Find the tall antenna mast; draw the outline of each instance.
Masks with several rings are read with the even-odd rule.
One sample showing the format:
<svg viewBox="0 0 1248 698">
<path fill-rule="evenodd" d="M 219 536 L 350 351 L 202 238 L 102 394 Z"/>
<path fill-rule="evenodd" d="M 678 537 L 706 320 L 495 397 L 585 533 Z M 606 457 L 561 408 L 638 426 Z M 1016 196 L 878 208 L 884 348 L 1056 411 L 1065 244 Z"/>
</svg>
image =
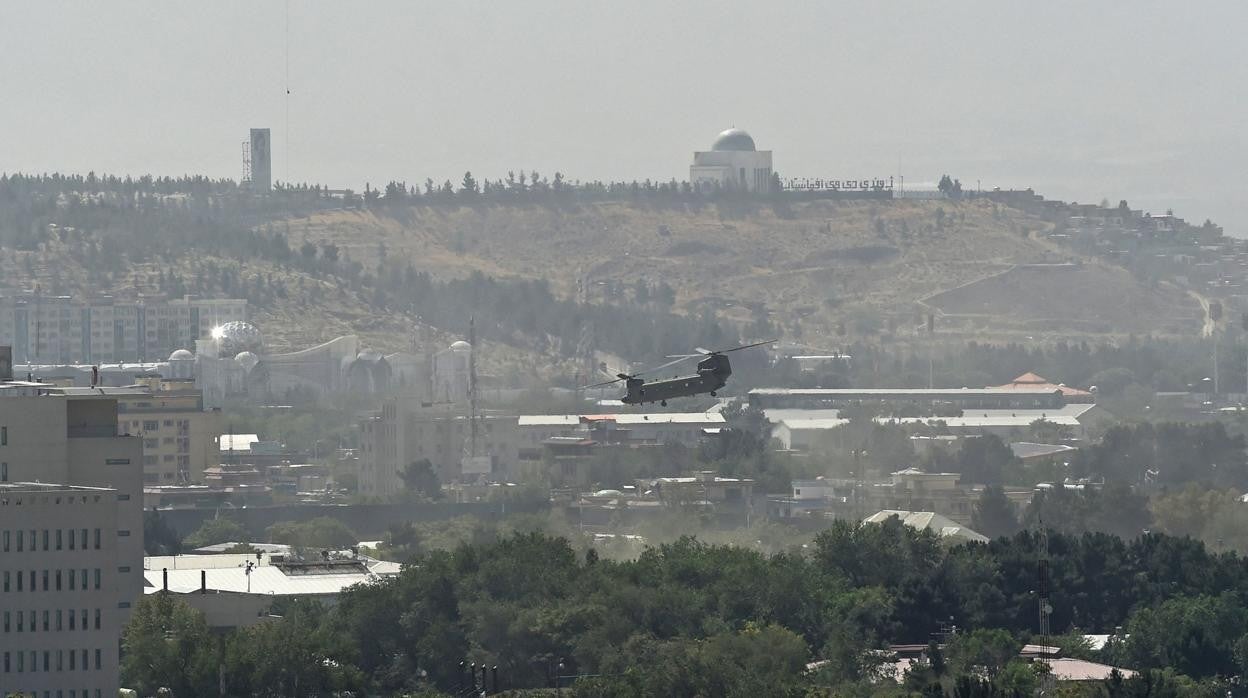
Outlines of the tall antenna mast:
<svg viewBox="0 0 1248 698">
<path fill-rule="evenodd" d="M 284 133 L 285 145 L 283 174 L 286 178 L 287 186 L 291 185 L 291 176 L 289 168 L 289 155 L 290 151 L 289 140 L 290 129 L 289 125 L 290 107 L 290 29 L 289 25 L 290 13 L 290 1 L 286 0 L 285 7 L 285 45 L 284 49 L 285 57 L 285 118 Z"/>
<path fill-rule="evenodd" d="M 478 454 L 477 447 L 478 436 L 477 411 L 477 376 L 475 356 L 477 352 L 477 341 L 475 333 L 475 317 L 470 316 L 469 329 L 469 343 L 470 347 L 469 360 L 469 393 L 470 415 L 470 456 L 475 459 Z"/>
<path fill-rule="evenodd" d="M 1047 529 L 1043 522 L 1042 516 L 1038 516 L 1038 521 L 1040 526 L 1041 550 L 1037 568 L 1038 580 L 1038 602 L 1039 632 L 1042 644 L 1047 647 L 1050 633 L 1049 618 L 1053 609 L 1049 602 L 1050 580 L 1049 555 L 1049 547 Z"/>
</svg>

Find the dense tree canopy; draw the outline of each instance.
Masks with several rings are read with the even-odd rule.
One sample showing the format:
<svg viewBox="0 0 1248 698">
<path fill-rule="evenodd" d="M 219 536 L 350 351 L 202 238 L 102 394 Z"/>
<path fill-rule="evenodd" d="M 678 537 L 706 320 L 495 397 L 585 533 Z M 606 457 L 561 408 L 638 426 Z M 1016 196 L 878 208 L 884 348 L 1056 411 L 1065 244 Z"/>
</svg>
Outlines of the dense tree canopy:
<svg viewBox="0 0 1248 698">
<path fill-rule="evenodd" d="M 492 541 L 420 553 L 400 576 L 350 589 L 330 612 L 294 606 L 281 618 L 212 642 L 195 614 L 161 593 L 144 600 L 127 635 L 127 680 L 148 687 L 162 675 L 144 667 L 227 665 L 227 679 L 240 695 L 275 695 L 295 690 L 326 691 L 355 687 L 386 695 L 429 689 L 455 690 L 460 660 L 497 667 L 509 687 L 544 686 L 558 673 L 582 695 L 798 695 L 815 686 L 866 686 L 879 677 L 872 649 L 891 643 L 924 643 L 949 624 L 965 629 L 944 649 L 942 659 L 896 688 L 914 695 L 1009 695 L 1037 684 L 1042 670 L 1015 659 L 1016 649 L 1034 633 L 1037 562 L 1046 552 L 1050 561 L 1054 631 L 1111 632 L 1121 625 L 1130 631 L 1126 641 L 1108 649 L 1106 657 L 1137 669 L 1167 668 L 1199 678 L 1238 672 L 1248 652 L 1248 617 L 1241 611 L 1248 594 L 1248 566 L 1236 556 L 1211 554 L 1199 542 L 1156 534 L 1125 540 L 1104 534 L 1040 536 L 1029 530 L 985 544 L 943 545 L 936 537 L 892 521 L 877 525 L 834 524 L 817 536 L 810 548 L 772 555 L 688 539 L 648 549 L 633 561 L 616 561 L 575 552 L 566 539 L 520 532 Z M 1165 695 L 1122 692 L 1168 678 L 1150 675 L 1115 687 L 1110 695 Z M 186 682 L 217 680 L 213 672 L 189 672 Z M 149 638 L 170 633 L 193 641 L 171 644 Z M 800 670 L 809 661 L 821 662 L 814 674 Z"/>
</svg>

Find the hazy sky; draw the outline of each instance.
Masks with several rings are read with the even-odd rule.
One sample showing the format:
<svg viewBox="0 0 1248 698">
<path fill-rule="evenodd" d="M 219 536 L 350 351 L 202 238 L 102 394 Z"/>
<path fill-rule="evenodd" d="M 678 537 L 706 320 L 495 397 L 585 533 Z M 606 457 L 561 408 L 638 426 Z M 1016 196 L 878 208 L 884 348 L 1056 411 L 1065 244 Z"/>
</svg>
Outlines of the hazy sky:
<svg viewBox="0 0 1248 698">
<path fill-rule="evenodd" d="M 686 179 L 692 150 L 708 148 L 717 132 L 732 125 L 748 129 L 761 149 L 771 149 L 781 176 L 863 177 L 904 173 L 908 182 L 934 181 L 945 171 L 971 186 L 1032 187 L 1048 197 L 1087 202 L 1127 198 L 1134 206 L 1223 223 L 1232 234 L 1248 235 L 1241 166 L 1247 160 L 1248 42 L 1242 39 L 1248 4 L 1241 2 L 769 2 L 402 2 L 66 2 L 7 2 L 0 9 L 0 171 L 55 171 L 240 176 L 242 143 L 250 126 L 273 128 L 275 178 L 362 189 L 365 182 L 460 179 L 466 170 L 491 179 L 520 168 L 579 179 Z M 290 98 L 286 98 L 288 6 Z"/>
</svg>

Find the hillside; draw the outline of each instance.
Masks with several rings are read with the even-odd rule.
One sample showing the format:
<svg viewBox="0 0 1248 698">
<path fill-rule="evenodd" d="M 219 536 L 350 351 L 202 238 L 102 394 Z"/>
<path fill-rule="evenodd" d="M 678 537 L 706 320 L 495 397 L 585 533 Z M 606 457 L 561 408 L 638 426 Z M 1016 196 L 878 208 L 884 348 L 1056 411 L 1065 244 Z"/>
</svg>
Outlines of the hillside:
<svg viewBox="0 0 1248 698">
<path fill-rule="evenodd" d="M 557 292 L 572 295 L 583 281 L 592 302 L 630 297 L 638 278 L 675 287 L 677 311 L 697 314 L 708 308 L 744 324 L 762 314 L 786 332 L 830 344 L 883 332 L 902 337 L 916 333 L 929 309 L 936 311 L 940 330 L 945 336 L 1058 338 L 1074 334 L 1183 333 L 1199 331 L 1200 306 L 1178 289 L 1163 283 L 1147 290 L 1123 270 L 1076 258 L 1044 237 L 1052 225 L 1034 216 L 1000 204 L 983 201 L 943 201 L 811 202 L 792 205 L 781 217 L 769 205 L 731 216 L 710 205 L 697 208 L 655 208 L 623 203 L 593 203 L 570 208 L 520 206 L 443 209 L 420 207 L 320 213 L 290 221 L 291 245 L 334 243 L 366 267 L 402 260 L 440 277 L 473 273 L 546 279 Z M 1027 267 L 1026 283 L 1009 283 L 1014 265 L 1047 265 Z M 1080 273 L 1070 273 L 1053 262 L 1082 262 Z M 1121 313 L 1126 299 L 1137 299 L 1132 313 Z M 974 297 L 991 301 L 979 307 L 966 307 Z"/>
<path fill-rule="evenodd" d="M 1088 338 L 1146 334 L 1195 334 L 1201 329 L 1202 302 L 1164 280 L 1143 284 L 1121 267 L 1105 266 L 1052 241 L 1043 211 L 1030 212 L 986 200 L 769 202 L 753 200 L 578 199 L 463 205 L 456 199 L 418 205 L 383 200 L 345 207 L 310 190 L 262 202 L 227 194 L 184 197 L 173 180 L 144 190 L 92 198 L 63 193 L 81 182 L 9 179 L 11 204 L 0 205 L 0 291 L 131 297 L 143 294 L 247 297 L 270 351 L 292 351 L 351 332 L 383 352 L 412 348 L 420 335 L 440 345 L 465 334 L 472 315 L 484 345 L 482 369 L 526 384 L 573 376 L 573 357 L 591 348 L 640 362 L 702 346 L 776 334 L 831 350 L 855 341 L 924 340 L 927 315 L 934 314 L 939 341 Z"/>
</svg>

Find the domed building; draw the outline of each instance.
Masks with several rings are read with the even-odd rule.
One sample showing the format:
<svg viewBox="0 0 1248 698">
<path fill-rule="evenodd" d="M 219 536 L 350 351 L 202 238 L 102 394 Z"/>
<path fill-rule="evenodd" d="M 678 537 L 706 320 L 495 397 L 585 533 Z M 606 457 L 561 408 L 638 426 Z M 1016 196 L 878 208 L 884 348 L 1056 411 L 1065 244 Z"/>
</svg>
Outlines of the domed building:
<svg viewBox="0 0 1248 698">
<path fill-rule="evenodd" d="M 249 322 L 241 321 L 231 321 L 212 329 L 211 338 L 216 341 L 216 357 L 223 359 L 233 358 L 241 352 L 261 353 L 263 348 L 263 339 L 259 329 Z"/>
<path fill-rule="evenodd" d="M 720 133 L 713 143 L 710 150 L 695 152 L 693 162 L 690 168 L 690 182 L 694 188 L 705 191 L 716 188 L 743 190 L 753 192 L 769 192 L 772 185 L 772 151 L 758 151 L 754 140 L 746 131 L 734 127 Z"/>
</svg>

